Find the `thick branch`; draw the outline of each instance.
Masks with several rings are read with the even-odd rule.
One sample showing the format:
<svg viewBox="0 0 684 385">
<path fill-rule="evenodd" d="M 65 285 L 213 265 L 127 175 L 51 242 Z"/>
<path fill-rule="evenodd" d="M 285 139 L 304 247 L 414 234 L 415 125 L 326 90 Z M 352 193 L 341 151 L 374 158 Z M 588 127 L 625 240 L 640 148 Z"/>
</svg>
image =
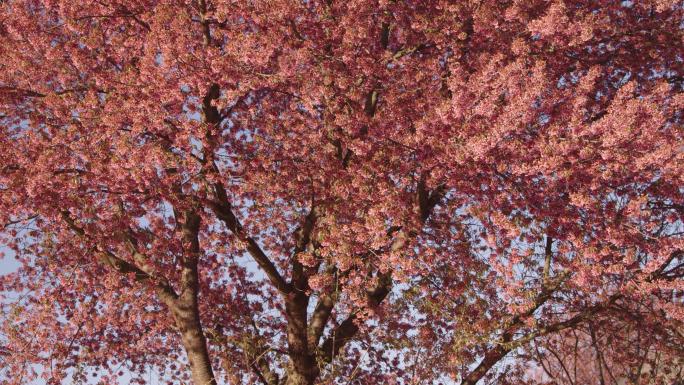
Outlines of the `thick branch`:
<svg viewBox="0 0 684 385">
<path fill-rule="evenodd" d="M 252 325 L 254 328 L 256 334 L 246 339 L 241 343 L 241 347 L 248 361 L 248 365 L 252 369 L 259 379 L 264 385 L 279 385 L 279 376 L 272 370 L 266 357 L 267 353 L 271 350 L 266 346 L 256 331 L 257 329 L 255 324 L 252 320 Z"/>
<path fill-rule="evenodd" d="M 511 351 L 535 338 L 575 326 L 606 309 L 621 296 L 616 294 L 612 296 L 604 303 L 598 304 L 585 310 L 566 320 L 555 323 L 547 326 L 543 326 L 525 336 L 514 341 L 511 341 L 511 337 L 515 331 L 520 325 L 519 321 L 507 329 L 503 334 L 503 341 L 495 343 L 490 349 L 485 352 L 483 359 L 477 367 L 464 377 L 461 385 L 474 385 L 495 365 Z M 516 316 L 515 319 L 522 320 L 523 316 Z M 529 312 L 524 313 L 529 315 Z"/>
<path fill-rule="evenodd" d="M 545 286 L 535 299 L 532 306 L 524 312 L 513 317 L 507 322 L 503 326 L 504 331 L 503 336 L 503 342 L 508 344 L 498 343 L 486 351 L 480 364 L 465 377 L 461 385 L 475 385 L 487 372 L 487 371 L 497 363 L 513 349 L 513 344 L 510 344 L 511 337 L 514 331 L 523 324 L 525 319 L 532 315 L 536 310 L 549 300 L 551 296 L 564 280 L 567 274 L 565 274 L 558 278 L 553 286 Z"/>
<path fill-rule="evenodd" d="M 309 301 L 309 297 L 305 292 L 298 290 L 294 290 L 285 295 L 285 307 L 287 318 L 287 332 L 288 352 L 291 367 L 288 371 L 288 384 L 313 384 L 319 373 L 319 369 L 316 363 L 315 352 L 308 350 L 307 327 L 307 313 Z"/>
<path fill-rule="evenodd" d="M 211 46 L 211 32 L 209 23 L 206 17 L 207 9 L 207 5 L 205 0 L 200 0 L 199 5 L 200 3 L 200 16 L 204 41 L 207 46 Z"/>
<path fill-rule="evenodd" d="M 422 175 L 417 185 L 417 191 L 421 223 L 425 223 L 432 213 L 434 208 L 441 200 L 446 192 L 446 188 L 443 184 L 431 191 L 427 189 L 426 182 L 426 176 Z"/>
<path fill-rule="evenodd" d="M 583 311 L 569 319 L 550 325 L 541 327 L 524 337 L 513 342 L 503 341 L 507 344 L 497 344 L 486 352 L 482 361 L 473 371 L 465 377 L 461 385 L 475 385 L 489 370 L 512 350 L 517 347 L 535 338 L 572 327 L 576 326 L 598 313 L 606 309 L 622 296 L 620 294 L 613 294 L 605 303 L 596 305 Z M 512 334 L 517 327 L 538 308 L 549 299 L 551 294 L 556 290 L 569 274 L 563 274 L 557 278 L 553 289 L 547 287 L 540 294 L 535 301 L 534 306 L 523 314 L 516 316 L 508 324 L 507 330 L 504 334 L 504 340 L 509 339 Z M 657 278 L 671 261 L 676 257 L 677 253 L 673 253 L 671 257 L 658 269 L 647 277 L 647 282 Z M 546 251 L 548 260 L 550 253 L 550 238 L 547 238 L 547 244 Z"/>
<path fill-rule="evenodd" d="M 551 269 L 551 265 L 553 256 L 552 247 L 553 243 L 553 239 L 548 235 L 546 236 L 545 255 L 545 261 L 543 271 L 543 285 L 546 285 L 550 275 Z"/>
<path fill-rule="evenodd" d="M 232 207 L 224 187 L 219 182 L 213 185 L 217 202 L 210 202 L 210 206 L 217 216 L 238 239 L 244 243 L 247 250 L 277 289 L 282 292 L 289 292 L 290 286 L 280 274 L 273 263 L 254 239 L 248 236 L 237 218 L 232 211 Z M 216 84 L 212 84 L 203 99 L 203 111 L 205 123 L 211 126 L 216 126 L 220 124 L 222 117 L 216 107 L 212 105 L 212 101 L 216 99 L 220 96 L 220 87 Z M 205 152 L 205 157 L 204 161 L 214 167 L 213 172 L 217 172 L 216 167 L 207 156 L 210 149 Z M 211 138 L 211 127 L 207 134 Z M 207 7 L 203 1 L 203 7 Z"/>
<path fill-rule="evenodd" d="M 216 84 L 212 84 L 203 99 L 203 103 L 202 107 L 204 116 L 204 120 L 206 124 L 212 125 L 216 125 L 220 124 L 223 118 L 217 108 L 212 104 L 214 100 L 218 99 L 220 95 L 220 87 Z"/>
<path fill-rule="evenodd" d="M 525 319 L 531 316 L 538 309 L 548 301 L 551 297 L 560 287 L 565 280 L 570 277 L 570 273 L 566 271 L 560 274 L 552 280 L 547 281 L 547 285 L 542 289 L 536 297 L 531 307 L 523 313 L 515 315 L 507 322 L 503 326 L 503 330 L 510 330 L 519 327 L 524 323 Z"/>
<path fill-rule="evenodd" d="M 330 336 L 323 343 L 319 351 L 320 357 L 324 362 L 330 362 L 338 355 L 342 348 L 358 333 L 357 318 L 358 313 L 354 312 L 332 331 Z M 436 206 L 443 198 L 446 192 L 446 188 L 443 184 L 431 191 L 426 188 L 425 178 L 421 177 L 417 187 L 418 200 L 421 224 L 425 224 Z M 391 291 L 392 285 L 391 271 L 379 275 L 379 284 L 367 293 L 369 306 L 374 307 L 379 306 Z M 392 226 L 386 234 L 392 239 L 389 250 L 396 251 L 405 248 L 410 239 L 416 236 L 415 232 L 405 230 L 402 226 Z M 318 303 L 317 308 L 320 312 L 315 311 L 311 322 L 316 322 L 316 330 L 312 330 L 310 342 L 320 337 L 321 330 L 317 328 L 324 328 L 334 304 L 324 303 Z M 320 325 L 321 320 L 325 318 L 325 323 Z M 322 296 L 320 301 L 328 301 Z M 319 333 L 317 338 L 315 333 Z"/>
<path fill-rule="evenodd" d="M 238 239 L 245 244 L 246 249 L 264 272 L 271 282 L 280 292 L 285 293 L 290 291 L 291 287 L 280 274 L 273 263 L 254 239 L 248 236 L 240 223 L 233 213 L 230 204 L 227 200 L 220 202 L 211 202 L 211 207 L 217 216 Z M 219 199 L 224 199 L 225 192 L 217 194 Z"/>
<path fill-rule="evenodd" d="M 314 228 L 317 217 L 317 213 L 315 208 L 312 208 L 308 215 L 307 215 L 303 226 L 297 229 L 295 233 L 295 238 L 296 242 L 294 251 L 291 259 L 292 263 L 292 274 L 291 285 L 298 290 L 306 290 L 308 287 L 308 276 L 304 270 L 304 266 L 298 261 L 298 255 L 306 250 L 311 241 L 311 235 Z"/>
<path fill-rule="evenodd" d="M 4 94 L 15 95 L 20 97 L 35 98 L 43 98 L 48 96 L 48 94 L 42 93 L 28 89 L 24 89 L 20 88 L 5 86 L 0 86 L 0 95 Z M 64 95 L 72 93 L 89 91 L 92 88 L 84 87 L 79 87 L 71 89 L 66 89 L 59 91 L 51 92 L 55 95 Z M 101 93 L 106 93 L 106 91 L 99 89 L 92 89 L 94 91 Z"/>
<path fill-rule="evenodd" d="M 358 332 L 359 328 L 357 324 L 357 311 L 348 316 L 345 320 L 332 331 L 330 335 L 321 346 L 320 351 L 320 357 L 324 362 L 329 363 L 338 355 L 341 350 Z M 391 292 L 392 282 L 391 275 L 388 273 L 380 275 L 378 285 L 367 293 L 368 302 L 370 307 L 377 307 L 387 296 Z"/>
<path fill-rule="evenodd" d="M 200 216 L 188 210 L 184 215 L 184 221 L 181 226 L 182 230 L 183 244 L 183 252 L 181 278 L 181 300 L 184 300 L 183 296 L 187 294 L 189 301 L 196 297 L 199 287 L 199 280 L 197 268 L 200 255 L 199 234 Z"/>
<path fill-rule="evenodd" d="M 172 305 L 177 297 L 177 295 L 169 283 L 165 278 L 156 276 L 147 262 L 147 258 L 144 254 L 137 252 L 133 252 L 133 257 L 136 262 L 135 264 L 127 261 L 117 256 L 110 251 L 102 248 L 98 245 L 95 246 L 100 254 L 102 262 L 111 267 L 116 271 L 123 274 L 134 273 L 137 280 L 150 282 L 157 291 L 162 301 L 168 305 Z M 88 239 L 88 237 L 84 230 L 79 226 L 75 222 L 68 211 L 66 209 L 60 213 L 63 219 L 70 229 L 80 236 Z"/>
<path fill-rule="evenodd" d="M 315 351 L 317 347 L 323 332 L 328 321 L 335 303 L 333 296 L 327 293 L 322 293 L 315 308 L 308 327 L 308 333 L 307 337 L 308 341 L 308 346 L 310 351 Z"/>
</svg>

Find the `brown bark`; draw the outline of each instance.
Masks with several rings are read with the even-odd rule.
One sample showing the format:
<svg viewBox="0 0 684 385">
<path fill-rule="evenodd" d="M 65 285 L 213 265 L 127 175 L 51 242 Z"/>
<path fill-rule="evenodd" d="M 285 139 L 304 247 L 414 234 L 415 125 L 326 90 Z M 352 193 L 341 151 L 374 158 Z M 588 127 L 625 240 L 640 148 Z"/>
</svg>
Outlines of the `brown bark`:
<svg viewBox="0 0 684 385">
<path fill-rule="evenodd" d="M 335 329 L 334 329 L 329 337 L 325 340 L 320 349 L 321 359 L 326 363 L 331 362 L 339 353 L 344 346 L 355 337 L 359 330 L 357 323 L 357 317 L 356 313 L 352 313 Z M 369 290 L 367 294 L 368 303 L 370 307 L 377 307 L 387 296 L 391 292 L 392 282 L 390 274 L 380 274 L 378 285 L 373 290 Z"/>
<path fill-rule="evenodd" d="M 200 221 L 200 217 L 196 214 L 189 211 L 184 214 L 183 232 L 184 256 L 181 278 L 181 292 L 172 310 L 176 324 L 181 334 L 182 342 L 188 358 L 193 379 L 194 385 L 217 385 L 213 372 L 206 341 L 200 319 L 198 295 L 199 289 L 198 263 L 200 254 L 200 249 L 198 236 Z"/>
<path fill-rule="evenodd" d="M 314 351 L 317 349 L 319 342 L 332 311 L 334 304 L 333 296 L 327 293 L 322 293 L 319 298 L 318 302 L 311 318 L 308 329 L 308 347 L 310 351 Z"/>
<path fill-rule="evenodd" d="M 480 364 L 471 372 L 463 379 L 461 385 L 474 385 L 497 363 L 505 356 L 507 355 L 511 348 L 506 348 L 502 345 L 498 345 L 486 353 L 484 358 Z"/>
<path fill-rule="evenodd" d="M 288 354 L 291 360 L 286 383 L 288 385 L 313 385 L 319 374 L 319 369 L 316 362 L 315 352 L 309 350 L 308 346 L 307 329 L 307 310 L 309 301 L 309 297 L 301 291 L 296 290 L 286 295 L 286 313 L 288 321 L 287 330 L 288 350 Z"/>
<path fill-rule="evenodd" d="M 196 302 L 187 304 L 179 304 L 174 312 L 176 323 L 180 331 L 183 345 L 187 355 L 192 375 L 193 381 L 195 385 L 216 385 L 217 383 L 214 377 L 205 337 L 202 328 L 198 312 L 196 309 Z"/>
<path fill-rule="evenodd" d="M 200 320 L 198 303 L 199 281 L 197 266 L 200 254 L 198 234 L 199 233 L 200 217 L 192 212 L 187 212 L 182 226 L 183 234 L 183 241 L 186 248 L 184 254 L 181 281 L 181 293 L 177 295 L 165 278 L 156 276 L 153 270 L 147 264 L 147 257 L 138 250 L 135 241 L 129 238 L 132 257 L 135 263 L 128 262 L 108 251 L 98 248 L 103 262 L 122 274 L 135 273 L 137 279 L 151 285 L 156 291 L 161 301 L 169 307 L 181 335 L 183 346 L 186 351 L 192 374 L 193 380 L 196 385 L 216 385 L 205 338 Z M 81 236 L 86 237 L 85 231 L 76 224 L 68 211 L 64 211 L 61 216 L 72 230 Z"/>
</svg>

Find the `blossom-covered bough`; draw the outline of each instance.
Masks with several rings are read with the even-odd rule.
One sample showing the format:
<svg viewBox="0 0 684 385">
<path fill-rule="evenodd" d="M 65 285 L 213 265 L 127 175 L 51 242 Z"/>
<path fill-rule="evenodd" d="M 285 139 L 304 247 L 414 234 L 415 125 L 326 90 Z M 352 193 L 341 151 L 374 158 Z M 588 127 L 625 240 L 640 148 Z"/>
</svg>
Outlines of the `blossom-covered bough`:
<svg viewBox="0 0 684 385">
<path fill-rule="evenodd" d="M 3 294 L 0 340 L 0 384 L 26 384 L 42 376 L 50 383 L 148 383 L 152 374 L 170 383 L 295 385 L 310 384 L 542 383 L 552 381 L 573 384 L 588 376 L 596 383 L 655 383 L 682 375 L 642 368 L 676 367 L 684 345 L 684 246 L 683 11 L 681 1 L 470 0 L 466 1 L 227 1 L 223 0 L 119 1 L 4 0 L 0 2 L 0 219 L 3 250 L 21 266 L 0 279 Z M 596 361 L 578 366 L 578 355 Z"/>
</svg>

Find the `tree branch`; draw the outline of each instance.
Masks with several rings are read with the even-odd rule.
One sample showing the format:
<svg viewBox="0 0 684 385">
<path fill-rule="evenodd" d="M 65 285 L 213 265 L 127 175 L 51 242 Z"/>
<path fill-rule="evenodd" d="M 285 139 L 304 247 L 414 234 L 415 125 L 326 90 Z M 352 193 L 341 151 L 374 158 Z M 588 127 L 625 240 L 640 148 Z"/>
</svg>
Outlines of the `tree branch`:
<svg viewBox="0 0 684 385">
<path fill-rule="evenodd" d="M 309 351 L 315 351 L 317 347 L 322 334 L 328 321 L 335 303 L 333 297 L 327 293 L 322 293 L 320 296 L 309 323 L 307 336 Z"/>
<path fill-rule="evenodd" d="M 431 214 L 434 208 L 441 200 L 446 192 L 446 188 L 445 185 L 440 185 L 431 191 L 427 189 L 426 182 L 426 175 L 423 174 L 417 184 L 417 192 L 421 223 L 425 223 Z"/>
<path fill-rule="evenodd" d="M 321 346 L 319 356 L 325 363 L 331 362 L 338 355 L 341 350 L 357 333 L 359 329 L 357 324 L 358 310 L 351 314 L 339 325 L 335 328 Z M 387 296 L 391 292 L 392 282 L 391 275 L 389 272 L 384 274 L 380 274 L 378 278 L 379 280 L 378 285 L 371 290 L 367 292 L 367 297 L 370 308 L 377 307 Z"/>
<path fill-rule="evenodd" d="M 545 260 L 542 277 L 542 282 L 543 286 L 546 286 L 550 276 L 551 270 L 551 265 L 553 256 L 552 247 L 553 243 L 553 239 L 547 233 L 546 237 L 545 254 Z"/>
<path fill-rule="evenodd" d="M 100 254 L 102 262 L 111 267 L 118 272 L 124 274 L 134 273 L 137 280 L 144 281 L 149 281 L 158 292 L 162 301 L 169 306 L 173 306 L 174 302 L 177 298 L 177 295 L 167 280 L 163 277 L 156 276 L 151 267 L 146 263 L 147 258 L 144 254 L 137 252 L 133 252 L 133 257 L 136 263 L 129 262 L 117 256 L 110 251 L 102 248 L 96 244 L 96 248 Z M 70 229 L 83 238 L 89 238 L 83 229 L 79 227 L 70 215 L 69 210 L 62 210 L 61 216 Z"/>
<path fill-rule="evenodd" d="M 485 352 L 483 359 L 476 368 L 466 375 L 460 385 L 475 385 L 488 371 L 511 351 L 535 338 L 546 335 L 553 332 L 557 332 L 577 325 L 598 313 L 608 308 L 614 302 L 622 296 L 618 294 L 614 294 L 604 303 L 598 304 L 585 310 L 566 320 L 550 325 L 541 327 L 521 338 L 511 341 L 511 337 L 521 322 L 518 322 L 503 333 L 503 340 L 494 344 L 490 349 Z M 522 317 L 516 315 L 515 319 L 522 320 Z"/>
<path fill-rule="evenodd" d="M 232 206 L 229 200 L 225 189 L 221 183 L 214 183 L 213 185 L 215 194 L 217 201 L 209 202 L 211 208 L 217 216 L 238 239 L 246 245 L 246 249 L 264 272 L 272 283 L 280 292 L 285 293 L 291 290 L 290 286 L 281 275 L 273 263 L 254 239 L 248 236 L 237 218 L 232 211 Z M 216 107 L 212 105 L 212 101 L 216 99 L 220 96 L 220 87 L 216 84 L 212 84 L 203 99 L 203 108 L 204 120 L 208 125 L 218 126 L 223 118 L 220 114 Z M 205 152 L 205 157 L 204 161 L 213 167 L 213 172 L 217 172 L 215 164 L 207 157 Z M 202 7 L 205 8 L 206 4 L 202 1 Z M 211 137 L 210 131 L 206 134 Z"/>
<path fill-rule="evenodd" d="M 248 361 L 250 367 L 264 385 L 278 385 L 279 381 L 278 375 L 272 370 L 268 362 L 265 358 L 265 355 L 269 352 L 269 348 L 263 346 L 255 335 L 253 339 L 249 339 L 244 342 L 242 347 Z M 252 323 L 255 330 L 256 326 Z"/>
<path fill-rule="evenodd" d="M 238 239 L 245 244 L 246 249 L 267 276 L 272 284 L 282 293 L 288 293 L 291 289 L 291 285 L 287 283 L 278 271 L 276 267 L 254 239 L 248 236 L 240 223 L 232 211 L 232 208 L 225 195 L 225 191 L 222 186 L 217 186 L 217 196 L 220 202 L 210 202 L 211 207 L 217 216 Z"/>
<path fill-rule="evenodd" d="M 331 362 L 339 353 L 344 346 L 358 333 L 357 318 L 358 310 L 351 314 L 331 332 L 330 336 L 324 341 L 319 350 L 319 357 L 326 363 Z M 443 198 L 447 190 L 445 185 L 441 185 L 431 191 L 426 188 L 424 175 L 422 176 L 417 185 L 418 202 L 421 224 L 425 224 L 436 206 Z M 379 283 L 372 289 L 367 292 L 368 303 L 370 307 L 378 307 L 390 292 L 392 287 L 391 271 L 378 274 Z M 391 226 L 387 233 L 388 237 L 393 238 L 388 250 L 395 251 L 405 248 L 409 239 L 418 235 L 414 232 L 408 231 L 399 226 Z M 326 323 L 334 304 L 324 303 L 317 307 L 319 314 L 315 311 L 313 321 L 317 321 L 315 333 L 323 333 L 317 328 L 324 328 L 326 324 L 320 325 L 317 317 L 324 318 Z M 311 333 L 310 344 L 317 335 Z"/>
<path fill-rule="evenodd" d="M 303 226 L 299 228 L 295 231 L 295 248 L 291 258 L 292 264 L 292 271 L 291 286 L 296 289 L 301 290 L 306 290 L 308 287 L 308 280 L 309 276 L 304 272 L 304 266 L 298 261 L 297 256 L 306 250 L 311 241 L 311 235 L 317 219 L 318 214 L 316 208 L 312 207 L 309 213 L 306 217 Z"/>
</svg>

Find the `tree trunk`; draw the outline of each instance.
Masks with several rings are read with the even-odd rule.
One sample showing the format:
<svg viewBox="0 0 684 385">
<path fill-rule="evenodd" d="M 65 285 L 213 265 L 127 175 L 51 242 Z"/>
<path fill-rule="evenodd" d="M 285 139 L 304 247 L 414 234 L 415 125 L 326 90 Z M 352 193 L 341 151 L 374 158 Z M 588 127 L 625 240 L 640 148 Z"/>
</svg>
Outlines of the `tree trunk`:
<svg viewBox="0 0 684 385">
<path fill-rule="evenodd" d="M 288 318 L 288 324 L 287 328 L 288 336 L 288 348 L 290 359 L 290 363 L 288 369 L 286 385 L 313 385 L 319 374 L 319 370 L 314 352 L 310 352 L 308 348 L 307 331 L 307 310 L 309 297 L 300 292 L 296 291 L 289 294 L 286 303 L 286 311 Z"/>
<path fill-rule="evenodd" d="M 213 372 L 205 338 L 200 323 L 199 314 L 195 311 L 183 307 L 176 310 L 176 321 L 181 333 L 182 342 L 186 352 L 188 359 L 193 379 L 194 385 L 217 385 Z"/>
<path fill-rule="evenodd" d="M 288 368 L 288 373 L 285 385 L 313 385 L 315 382 L 315 378 L 308 378 L 304 375 L 300 373 L 294 368 L 294 364 L 291 364 Z"/>
<path fill-rule="evenodd" d="M 213 372 L 207 346 L 207 342 L 202 328 L 199 311 L 199 286 L 198 263 L 201 253 L 198 235 L 201 217 L 189 210 L 184 216 L 185 221 L 182 226 L 183 232 L 184 249 L 183 267 L 181 275 L 181 286 L 182 290 L 173 309 L 174 318 L 181 334 L 182 342 L 186 352 L 190 366 L 194 385 L 217 385 Z"/>
</svg>

